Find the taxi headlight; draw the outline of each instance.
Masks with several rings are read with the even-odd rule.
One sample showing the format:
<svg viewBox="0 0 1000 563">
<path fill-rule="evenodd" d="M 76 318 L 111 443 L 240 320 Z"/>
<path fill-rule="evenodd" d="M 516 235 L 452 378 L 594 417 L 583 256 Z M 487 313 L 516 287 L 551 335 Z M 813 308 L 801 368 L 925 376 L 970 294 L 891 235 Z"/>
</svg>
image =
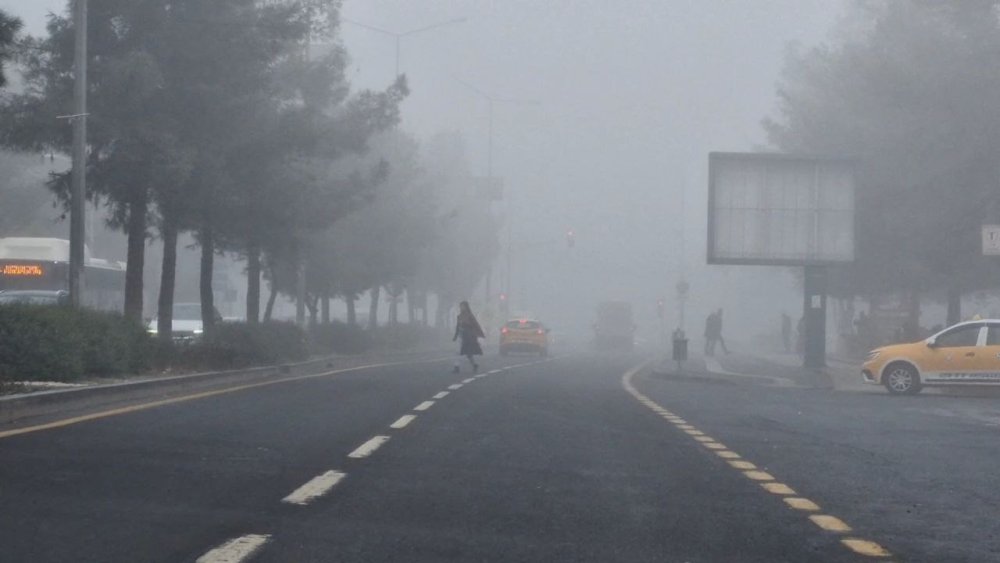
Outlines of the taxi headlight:
<svg viewBox="0 0 1000 563">
<path fill-rule="evenodd" d="M 866 357 L 866 362 L 870 362 L 875 360 L 881 355 L 881 351 L 875 350 L 870 352 L 869 351 L 867 358 Z"/>
</svg>

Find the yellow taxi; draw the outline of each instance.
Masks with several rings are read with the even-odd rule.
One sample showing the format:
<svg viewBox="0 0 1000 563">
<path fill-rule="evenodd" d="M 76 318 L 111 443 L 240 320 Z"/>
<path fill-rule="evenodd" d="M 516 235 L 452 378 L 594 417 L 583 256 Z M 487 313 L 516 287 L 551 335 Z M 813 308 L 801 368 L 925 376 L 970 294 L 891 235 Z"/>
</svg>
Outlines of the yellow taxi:
<svg viewBox="0 0 1000 563">
<path fill-rule="evenodd" d="M 507 355 L 513 352 L 522 352 L 535 353 L 547 357 L 549 344 L 548 334 L 549 330 L 536 320 L 524 318 L 510 320 L 505 323 L 500 332 L 499 351 L 501 355 Z"/>
<path fill-rule="evenodd" d="M 916 394 L 925 386 L 970 385 L 991 385 L 1000 384 L 1000 320 L 973 320 L 951 326 L 920 342 L 886 346 L 872 350 L 862 366 L 862 375 L 866 383 L 885 386 L 892 394 Z"/>
</svg>

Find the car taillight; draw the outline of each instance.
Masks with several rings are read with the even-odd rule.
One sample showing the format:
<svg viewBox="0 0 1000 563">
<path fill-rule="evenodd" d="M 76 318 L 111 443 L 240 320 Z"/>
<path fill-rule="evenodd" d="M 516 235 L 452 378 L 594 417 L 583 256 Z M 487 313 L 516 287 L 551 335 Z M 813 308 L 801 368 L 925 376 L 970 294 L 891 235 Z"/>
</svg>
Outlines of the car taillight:
<svg viewBox="0 0 1000 563">
<path fill-rule="evenodd" d="M 537 329 L 537 334 L 541 335 L 544 334 L 544 330 L 540 329 L 538 331 Z"/>
<path fill-rule="evenodd" d="M 503 327 L 501 331 L 502 334 L 507 334 L 509 331 L 507 327 Z"/>
</svg>

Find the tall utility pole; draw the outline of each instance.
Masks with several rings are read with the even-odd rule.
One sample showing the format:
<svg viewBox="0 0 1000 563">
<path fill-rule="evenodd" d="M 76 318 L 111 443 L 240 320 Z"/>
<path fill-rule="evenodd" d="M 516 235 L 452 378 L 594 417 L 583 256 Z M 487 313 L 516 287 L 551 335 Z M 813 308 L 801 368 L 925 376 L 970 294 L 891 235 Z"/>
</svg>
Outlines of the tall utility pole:
<svg viewBox="0 0 1000 563">
<path fill-rule="evenodd" d="M 75 0 L 74 13 L 75 38 L 74 69 L 74 114 L 71 118 L 73 129 L 72 168 L 70 215 L 70 260 L 69 279 L 70 301 L 73 307 L 78 308 L 83 303 L 84 281 L 83 277 L 85 256 L 84 247 L 86 234 L 85 223 L 86 170 L 87 74 L 87 0 Z"/>
<path fill-rule="evenodd" d="M 400 62 L 401 40 L 406 37 L 420 33 L 447 26 L 465 22 L 468 18 L 462 17 L 436 23 L 402 32 L 396 32 L 368 24 L 344 18 L 341 18 L 344 22 L 388 36 L 395 40 L 395 77 L 400 76 Z"/>
<path fill-rule="evenodd" d="M 494 106 L 497 102 L 501 103 L 525 105 L 538 105 L 539 101 L 497 97 L 467 82 L 456 79 L 456 81 L 485 99 L 488 103 L 488 136 L 487 159 L 487 181 L 491 190 L 493 185 L 493 138 Z M 505 284 L 504 292 L 507 297 L 507 303 L 509 304 L 512 289 L 511 285 L 512 211 L 510 193 L 504 193 L 504 199 L 507 210 L 507 238 Z M 486 300 L 488 304 L 491 300 L 490 285 L 492 274 L 492 264 L 487 269 L 486 284 Z"/>
</svg>

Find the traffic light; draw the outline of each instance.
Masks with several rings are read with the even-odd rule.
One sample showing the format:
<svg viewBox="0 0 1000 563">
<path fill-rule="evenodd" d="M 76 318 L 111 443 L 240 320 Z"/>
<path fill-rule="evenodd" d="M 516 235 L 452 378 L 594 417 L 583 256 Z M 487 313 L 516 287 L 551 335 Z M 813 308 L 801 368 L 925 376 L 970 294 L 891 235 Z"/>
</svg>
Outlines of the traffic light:
<svg viewBox="0 0 1000 563">
<path fill-rule="evenodd" d="M 569 248 L 573 248 L 575 245 L 575 230 L 571 229 L 567 231 L 567 244 Z"/>
</svg>

